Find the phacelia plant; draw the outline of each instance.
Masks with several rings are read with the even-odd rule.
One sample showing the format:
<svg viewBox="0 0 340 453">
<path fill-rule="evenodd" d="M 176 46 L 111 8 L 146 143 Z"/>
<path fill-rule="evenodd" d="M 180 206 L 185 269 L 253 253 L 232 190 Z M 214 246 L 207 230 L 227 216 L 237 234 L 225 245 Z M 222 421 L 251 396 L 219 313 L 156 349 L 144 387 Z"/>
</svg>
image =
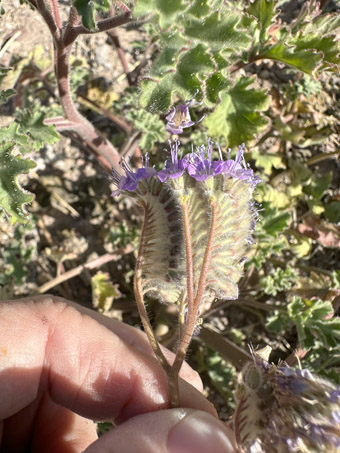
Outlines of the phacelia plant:
<svg viewBox="0 0 340 453">
<path fill-rule="evenodd" d="M 218 146 L 219 159 L 213 160 L 213 142 L 209 139 L 207 146 L 203 145 L 182 157 L 179 139 L 170 144 L 170 158 L 159 172 L 149 166 L 149 158 L 145 157 L 143 168 L 133 172 L 126 161 L 122 162 L 123 175 L 114 170 L 112 178 L 117 188 L 112 195 L 125 193 L 137 198 L 144 211 L 144 217 L 136 268 L 134 286 L 136 298 L 145 329 L 158 357 L 168 374 L 173 406 L 178 404 L 177 376 L 183 361 L 191 338 L 199 322 L 199 308 L 203 301 L 212 301 L 217 298 L 234 299 L 238 297 L 238 282 L 242 274 L 245 253 L 248 244 L 252 241 L 251 237 L 256 215 L 253 205 L 253 192 L 259 180 L 245 163 L 243 145 L 237 152 L 235 159 L 230 159 L 230 150 L 225 161 Z M 166 303 L 177 303 L 179 307 L 179 344 L 175 361 L 171 367 L 166 361 L 156 341 L 146 312 L 144 298 L 149 294 Z"/>
</svg>

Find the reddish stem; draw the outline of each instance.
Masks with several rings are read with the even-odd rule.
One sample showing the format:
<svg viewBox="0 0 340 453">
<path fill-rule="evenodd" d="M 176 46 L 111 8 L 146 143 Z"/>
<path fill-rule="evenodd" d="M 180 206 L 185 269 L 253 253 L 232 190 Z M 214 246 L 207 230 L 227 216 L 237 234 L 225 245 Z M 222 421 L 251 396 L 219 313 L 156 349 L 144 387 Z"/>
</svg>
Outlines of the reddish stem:
<svg viewBox="0 0 340 453">
<path fill-rule="evenodd" d="M 213 242 L 215 237 L 216 223 L 216 204 L 212 202 L 211 207 L 211 220 L 209 234 L 206 247 L 199 281 L 198 288 L 194 302 L 194 306 L 196 310 L 198 310 L 204 291 L 205 287 L 208 269 L 211 261 L 211 255 Z"/>
<path fill-rule="evenodd" d="M 121 47 L 119 37 L 116 30 L 109 30 L 108 33 L 109 36 L 116 48 L 118 55 L 119 58 L 122 64 L 125 75 L 129 86 L 133 86 L 133 83 L 126 58 L 125 53 Z"/>
</svg>

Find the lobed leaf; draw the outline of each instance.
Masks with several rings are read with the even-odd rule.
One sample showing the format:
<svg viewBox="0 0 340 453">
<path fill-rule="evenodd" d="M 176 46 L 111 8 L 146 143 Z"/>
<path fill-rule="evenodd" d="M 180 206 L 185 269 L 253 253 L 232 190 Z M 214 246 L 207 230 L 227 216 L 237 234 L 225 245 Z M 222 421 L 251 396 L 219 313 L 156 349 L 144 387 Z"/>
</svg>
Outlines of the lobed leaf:
<svg viewBox="0 0 340 453">
<path fill-rule="evenodd" d="M 246 32 L 237 28 L 240 22 L 241 17 L 239 13 L 230 13 L 221 15 L 221 12 L 214 12 L 202 20 L 191 18 L 187 16 L 184 25 L 184 34 L 189 37 L 208 45 L 210 50 L 214 52 L 223 50 L 223 52 L 232 52 L 247 48 L 252 41 Z"/>
<path fill-rule="evenodd" d="M 28 110 L 22 112 L 18 115 L 18 119 L 20 126 L 20 132 L 28 135 L 32 140 L 32 146 L 35 151 L 39 150 L 46 144 L 53 144 L 59 141 L 60 137 L 58 133 L 53 126 L 48 126 L 43 123 L 45 117 L 43 112 L 36 112 L 32 115 Z"/>
<path fill-rule="evenodd" d="M 249 87 L 253 82 L 255 78 L 240 77 L 229 91 L 222 94 L 221 98 L 221 102 L 217 107 L 215 111 L 204 120 L 204 125 L 207 126 L 209 134 L 217 138 L 224 137 L 229 147 L 232 147 L 251 140 L 254 136 L 266 127 L 268 121 L 260 112 L 265 111 L 269 107 L 270 99 L 264 90 L 257 90 Z"/>
<path fill-rule="evenodd" d="M 275 7 L 277 2 L 274 0 L 255 0 L 254 2 L 249 4 L 249 6 L 247 10 L 248 14 L 249 14 L 257 19 L 260 25 L 260 34 L 259 38 L 261 42 L 266 42 L 268 38 L 267 35 L 267 31 L 273 21 Z"/>
<path fill-rule="evenodd" d="M 286 46 L 283 42 L 279 42 L 261 54 L 262 57 L 282 62 L 286 64 L 302 71 L 308 74 L 314 74 L 318 67 L 322 62 L 323 54 L 314 49 L 309 49 L 303 48 L 299 49 L 292 45 Z"/>
<path fill-rule="evenodd" d="M 171 25 L 179 12 L 183 11 L 187 7 L 183 0 L 137 0 L 134 10 L 134 16 L 138 18 L 147 15 L 151 14 L 155 14 L 161 28 L 167 27 Z"/>
<path fill-rule="evenodd" d="M 92 302 L 94 307 L 98 309 L 102 312 L 106 312 L 110 310 L 112 306 L 113 300 L 121 297 L 121 293 L 118 289 L 118 285 L 112 284 L 110 280 L 109 274 L 98 271 L 95 276 L 91 277 L 92 295 Z"/>
<path fill-rule="evenodd" d="M 27 159 L 23 159 L 19 156 L 13 156 L 14 144 L 10 143 L 0 143 L 0 208 L 4 210 L 5 214 L 9 217 L 11 223 L 13 224 L 17 222 L 24 223 L 28 222 L 25 210 L 25 204 L 32 202 L 34 196 L 23 189 L 18 182 L 18 178 L 21 174 L 30 172 L 28 171 L 36 166 L 32 160 Z"/>
</svg>

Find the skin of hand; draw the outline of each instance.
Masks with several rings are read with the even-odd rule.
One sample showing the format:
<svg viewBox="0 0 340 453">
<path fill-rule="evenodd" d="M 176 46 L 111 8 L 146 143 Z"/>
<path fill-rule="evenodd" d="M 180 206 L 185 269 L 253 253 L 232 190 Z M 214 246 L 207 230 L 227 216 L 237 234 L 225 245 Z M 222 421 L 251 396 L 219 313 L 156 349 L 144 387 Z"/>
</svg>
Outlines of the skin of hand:
<svg viewBox="0 0 340 453">
<path fill-rule="evenodd" d="M 10 301 L 0 301 L 0 452 L 15 453 L 25 452 L 74 453 L 82 452 L 91 453 L 225 453 L 234 452 L 232 431 L 216 417 L 216 411 L 201 393 L 202 385 L 198 375 L 185 363 L 181 369 L 180 394 L 183 408 L 169 409 L 166 376 L 154 357 L 146 337 L 141 331 L 66 300 L 52 296 L 37 297 Z M 110 420 L 117 426 L 97 440 L 95 424 L 92 420 Z M 173 361 L 173 354 L 167 350 L 162 349 L 168 359 Z"/>
</svg>

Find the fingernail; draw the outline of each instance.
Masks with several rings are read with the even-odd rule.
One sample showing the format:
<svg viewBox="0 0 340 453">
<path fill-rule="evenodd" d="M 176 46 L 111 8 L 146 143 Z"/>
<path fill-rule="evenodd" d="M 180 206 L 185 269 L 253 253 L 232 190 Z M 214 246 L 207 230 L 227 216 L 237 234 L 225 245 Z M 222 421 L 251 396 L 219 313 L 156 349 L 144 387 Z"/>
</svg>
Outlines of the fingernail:
<svg viewBox="0 0 340 453">
<path fill-rule="evenodd" d="M 168 433 L 167 448 L 168 453 L 231 453 L 235 451 L 230 440 L 228 431 L 224 426 L 221 421 L 206 413 L 198 411 L 182 418 Z"/>
</svg>

